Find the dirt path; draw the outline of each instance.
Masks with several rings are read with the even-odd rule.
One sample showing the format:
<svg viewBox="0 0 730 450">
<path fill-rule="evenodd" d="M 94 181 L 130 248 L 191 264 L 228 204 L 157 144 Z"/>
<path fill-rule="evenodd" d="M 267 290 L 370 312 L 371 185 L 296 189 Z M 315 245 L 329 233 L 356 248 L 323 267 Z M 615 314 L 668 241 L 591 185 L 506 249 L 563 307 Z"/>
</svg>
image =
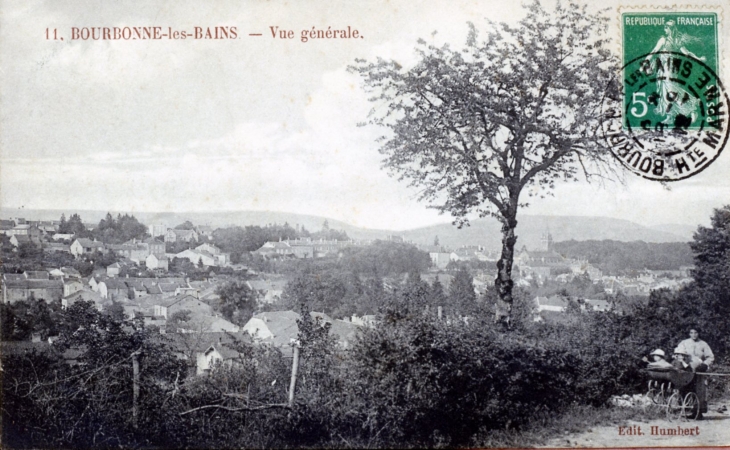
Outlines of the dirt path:
<svg viewBox="0 0 730 450">
<path fill-rule="evenodd" d="M 645 422 L 630 422 L 625 426 L 605 426 L 595 427 L 585 432 L 553 439 L 547 442 L 545 447 L 577 448 L 586 447 L 656 447 L 679 446 L 730 446 L 730 412 L 722 413 L 716 412 L 722 404 L 730 406 L 727 400 L 723 402 L 709 402 L 708 409 L 703 421 L 683 421 L 671 422 L 667 420 L 656 420 Z M 661 435 L 660 431 L 678 433 L 678 425 L 686 435 Z"/>
</svg>

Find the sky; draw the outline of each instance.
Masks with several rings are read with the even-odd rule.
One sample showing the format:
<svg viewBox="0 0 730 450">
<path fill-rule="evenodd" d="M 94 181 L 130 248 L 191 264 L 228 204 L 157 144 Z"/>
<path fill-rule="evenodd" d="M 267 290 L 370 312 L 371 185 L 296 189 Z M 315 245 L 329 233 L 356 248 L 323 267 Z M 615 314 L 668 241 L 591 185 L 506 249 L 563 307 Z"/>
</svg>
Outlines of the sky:
<svg viewBox="0 0 730 450">
<path fill-rule="evenodd" d="M 367 228 L 404 229 L 451 221 L 417 200 L 417 192 L 383 170 L 376 140 L 380 130 L 358 126 L 372 108 L 357 76 L 346 70 L 357 59 L 391 58 L 406 66 L 415 62 L 416 39 L 459 47 L 466 41 L 468 21 L 483 29 L 489 21 L 515 23 L 526 13 L 519 2 L 378 0 L 328 1 L 99 1 L 0 1 L 0 205 L 4 208 L 134 211 L 205 211 L 268 210 L 325 216 Z M 624 184 L 595 185 L 582 182 L 559 185 L 551 198 L 534 200 L 521 214 L 594 215 L 627 219 L 646 225 L 707 223 L 713 208 L 730 203 L 730 151 L 725 151 L 707 170 L 687 180 L 666 186 L 628 174 Z M 237 26 L 238 40 L 72 40 L 72 28 L 155 26 L 193 32 L 195 27 Z M 301 29 L 356 28 L 363 38 L 300 42 Z M 294 31 L 295 39 L 272 38 L 271 27 Z M 617 5 L 608 0 L 609 16 L 618 18 Z M 721 42 L 730 43 L 728 29 L 723 27 Z M 618 42 L 619 31 L 614 23 L 609 34 Z M 722 4 L 704 0 L 703 5 Z"/>
</svg>

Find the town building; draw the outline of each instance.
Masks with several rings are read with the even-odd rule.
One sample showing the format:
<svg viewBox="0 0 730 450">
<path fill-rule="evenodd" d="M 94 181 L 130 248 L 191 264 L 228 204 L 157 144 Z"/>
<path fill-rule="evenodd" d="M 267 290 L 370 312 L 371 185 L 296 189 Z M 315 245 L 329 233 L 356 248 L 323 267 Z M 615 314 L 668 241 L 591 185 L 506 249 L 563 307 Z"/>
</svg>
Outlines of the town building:
<svg viewBox="0 0 730 450">
<path fill-rule="evenodd" d="M 230 263 L 230 254 L 222 252 L 222 250 L 214 245 L 207 243 L 205 243 L 195 248 L 196 251 L 202 252 L 206 252 L 213 255 L 217 266 L 228 266 Z"/>
<path fill-rule="evenodd" d="M 165 271 L 165 272 L 169 270 L 169 261 L 167 257 L 163 255 L 164 256 L 158 256 L 154 254 L 149 254 L 145 260 L 146 267 L 149 269 L 159 269 Z"/>
<path fill-rule="evenodd" d="M 187 259 L 193 264 L 197 266 L 200 265 L 211 267 L 212 266 L 217 266 L 217 261 L 215 256 L 205 251 L 200 251 L 192 249 L 187 249 L 175 255 L 176 258 Z"/>
<path fill-rule="evenodd" d="M 161 236 L 164 236 L 166 232 L 168 229 L 167 225 L 163 224 L 153 224 L 148 227 L 148 230 L 151 236 L 154 238 Z"/>
<path fill-rule="evenodd" d="M 20 247 L 20 245 L 27 244 L 31 244 L 38 248 L 42 248 L 42 242 L 39 237 L 35 235 L 21 234 L 15 234 L 10 237 L 9 241 L 12 246 L 16 248 Z"/>
<path fill-rule="evenodd" d="M 195 230 L 185 230 L 169 228 L 166 232 L 164 236 L 164 241 L 172 243 L 177 242 L 196 242 L 199 240 L 199 236 Z"/>
<path fill-rule="evenodd" d="M 297 312 L 290 311 L 273 311 L 256 314 L 242 327 L 241 331 L 249 334 L 256 343 L 267 344 L 286 352 L 297 339 L 299 331 L 297 321 L 301 317 Z M 330 333 L 336 337 L 338 345 L 341 349 L 348 349 L 354 341 L 361 326 L 349 321 L 334 320 L 325 314 L 317 312 L 310 312 L 310 315 L 315 322 L 323 327 L 327 322 L 331 324 Z"/>
<path fill-rule="evenodd" d="M 90 255 L 98 251 L 102 253 L 106 251 L 105 245 L 101 242 L 85 238 L 78 238 L 70 245 L 71 254 L 77 258 L 86 255 Z"/>
<path fill-rule="evenodd" d="M 26 301 L 36 299 L 42 299 L 48 302 L 59 300 L 63 297 L 64 289 L 63 281 L 55 279 L 50 279 L 49 273 L 45 271 L 27 271 L 22 274 L 3 274 L 2 287 L 2 298 L 4 303 L 12 303 L 22 300 Z"/>
</svg>

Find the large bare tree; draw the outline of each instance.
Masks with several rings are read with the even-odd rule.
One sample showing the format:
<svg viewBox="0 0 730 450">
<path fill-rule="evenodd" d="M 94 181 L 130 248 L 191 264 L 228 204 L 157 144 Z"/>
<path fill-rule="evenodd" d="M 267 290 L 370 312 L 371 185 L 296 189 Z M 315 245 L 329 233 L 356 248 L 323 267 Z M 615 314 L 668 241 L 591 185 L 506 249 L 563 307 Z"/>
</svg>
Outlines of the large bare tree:
<svg viewBox="0 0 730 450">
<path fill-rule="evenodd" d="M 470 216 L 493 216 L 502 223 L 502 247 L 495 284 L 503 304 L 497 319 L 508 319 L 513 297 L 512 271 L 518 208 L 526 205 L 524 195 L 542 197 L 550 193 L 558 181 L 576 180 L 580 176 L 602 179 L 613 172 L 610 151 L 600 139 L 601 103 L 611 79 L 617 72 L 617 59 L 611 55 L 605 38 L 608 20 L 604 13 L 596 15 L 575 4 L 561 5 L 549 12 L 536 2 L 527 7 L 526 17 L 516 26 L 490 24 L 490 30 L 483 39 L 471 23 L 466 46 L 458 52 L 447 45 L 439 47 L 420 41 L 416 49 L 420 60 L 408 69 L 393 61 L 357 61 L 351 69 L 362 76 L 364 86 L 375 104 L 368 122 L 388 129 L 380 141 L 385 167 L 394 175 L 420 189 L 420 198 L 442 212 L 451 214 L 458 226 L 467 225 Z"/>
</svg>

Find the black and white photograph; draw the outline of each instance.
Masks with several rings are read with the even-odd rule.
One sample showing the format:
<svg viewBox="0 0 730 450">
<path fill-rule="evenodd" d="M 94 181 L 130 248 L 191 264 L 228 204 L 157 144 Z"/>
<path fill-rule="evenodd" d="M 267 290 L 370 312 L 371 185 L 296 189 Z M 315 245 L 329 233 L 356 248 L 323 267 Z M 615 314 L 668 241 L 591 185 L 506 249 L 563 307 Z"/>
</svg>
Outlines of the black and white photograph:
<svg viewBox="0 0 730 450">
<path fill-rule="evenodd" d="M 10 449 L 549 448 L 725 447 L 730 444 L 730 127 L 728 4 L 721 0 L 691 0 L 683 5 L 665 0 L 448 0 L 215 0 L 0 0 L 0 447 Z"/>
</svg>

